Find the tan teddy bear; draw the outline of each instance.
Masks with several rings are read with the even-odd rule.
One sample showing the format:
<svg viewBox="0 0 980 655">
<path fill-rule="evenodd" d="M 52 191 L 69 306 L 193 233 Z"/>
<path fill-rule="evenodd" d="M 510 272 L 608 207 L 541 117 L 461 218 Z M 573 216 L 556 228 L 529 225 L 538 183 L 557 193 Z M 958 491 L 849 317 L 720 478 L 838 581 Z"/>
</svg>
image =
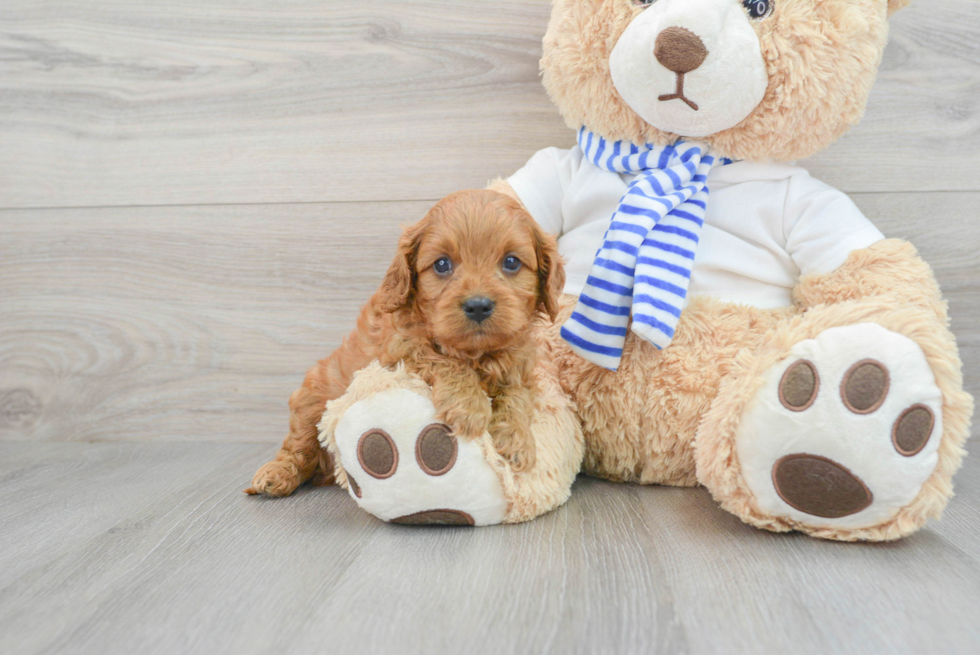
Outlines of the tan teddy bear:
<svg viewBox="0 0 980 655">
<path fill-rule="evenodd" d="M 962 461 L 973 401 L 962 389 L 961 365 L 936 280 L 910 244 L 884 237 L 844 194 L 810 177 L 792 162 L 823 149 L 859 120 L 887 40 L 887 15 L 908 0 L 555 0 L 542 61 L 544 84 L 569 126 L 578 131 L 578 147 L 539 151 L 520 172 L 491 186 L 518 199 L 545 230 L 557 233 L 568 274 L 560 320 L 541 331 L 542 352 L 553 365 L 585 433 L 584 472 L 612 480 L 684 486 L 704 484 L 724 508 L 750 524 L 776 531 L 799 530 L 818 537 L 843 540 L 888 540 L 907 535 L 941 512 L 951 494 L 951 477 Z M 564 500 L 560 492 L 516 512 L 513 493 L 493 487 L 512 507 L 486 522 L 526 520 Z M 323 440 L 342 461 L 345 456 L 332 427 L 343 421 L 345 409 L 337 404 L 325 416 Z M 347 428 L 349 441 L 370 427 L 369 411 Z M 538 466 L 556 468 L 569 452 L 548 450 Z M 567 432 L 569 448 L 578 448 L 574 432 L 568 428 L 544 435 L 553 443 Z M 375 490 L 376 498 L 394 493 L 397 483 Z"/>
</svg>

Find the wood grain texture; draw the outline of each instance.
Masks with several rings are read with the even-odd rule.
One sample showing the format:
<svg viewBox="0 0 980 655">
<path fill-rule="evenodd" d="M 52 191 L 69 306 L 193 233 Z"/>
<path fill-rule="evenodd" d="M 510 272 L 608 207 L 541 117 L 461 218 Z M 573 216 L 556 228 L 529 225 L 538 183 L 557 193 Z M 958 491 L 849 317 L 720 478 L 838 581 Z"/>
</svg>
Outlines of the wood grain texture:
<svg viewBox="0 0 980 655">
<path fill-rule="evenodd" d="M 359 308 L 377 287 L 391 259 L 401 223 L 413 222 L 427 211 L 428 202 L 265 206 L 162 207 L 0 211 L 4 234 L 0 244 L 0 407 L 0 439 L 72 441 L 146 441 L 191 440 L 280 442 L 287 422 L 286 401 L 309 366 L 335 348 L 352 327 Z M 968 391 L 980 394 L 980 260 L 980 231 L 974 225 L 980 193 L 857 194 L 857 203 L 887 235 L 910 238 L 934 268 L 948 298 L 963 357 Z"/>
<path fill-rule="evenodd" d="M 262 446 L 207 444 L 60 444 L 54 457 L 49 444 L 0 443 L 0 536 L 0 628 L 6 653 L 39 653 L 307 653 L 324 651 L 362 653 L 706 653 L 777 652 L 810 653 L 975 653 L 980 647 L 980 567 L 975 546 L 980 526 L 980 467 L 973 459 L 962 473 L 961 495 L 951 503 L 946 519 L 899 543 L 880 545 L 841 544 L 754 530 L 718 509 L 705 490 L 619 485 L 582 477 L 568 505 L 529 524 L 475 529 L 407 527 L 384 524 L 359 510 L 340 488 L 306 488 L 287 500 L 246 498 L 240 491 L 263 456 Z M 96 487 L 107 482 L 140 497 L 106 502 Z"/>
<path fill-rule="evenodd" d="M 389 263 L 400 225 L 419 219 L 434 199 L 517 169 L 539 148 L 573 141 L 540 85 L 536 64 L 548 13 L 548 0 L 284 0 L 179 0 L 157 5 L 133 0 L 3 0 L 0 11 L 0 651 L 17 655 L 39 653 L 469 653 L 980 653 L 980 456 L 968 457 L 944 520 L 895 545 L 848 545 L 753 530 L 720 510 L 704 490 L 640 487 L 580 478 L 568 506 L 526 525 L 477 529 L 426 529 L 383 524 L 364 513 L 338 488 L 310 489 L 274 502 L 240 494 L 285 432 L 288 396 L 308 366 L 338 344 Z M 911 238 L 934 268 L 947 295 L 971 393 L 980 394 L 980 19 L 977 0 L 931 0 L 899 12 L 863 125 L 806 164 L 816 176 L 847 191 L 887 235 Z"/>
<path fill-rule="evenodd" d="M 829 149 L 801 163 L 818 178 L 848 192 L 933 190 L 980 190 L 980 4 L 974 0 L 929 0 L 916 2 L 892 16 L 889 42 L 862 122 Z M 958 166 L 961 153 L 965 154 L 964 169 L 955 170 Z"/>
<path fill-rule="evenodd" d="M 199 438 L 232 441 L 278 441 L 285 433 L 288 415 L 286 401 L 312 363 L 329 353 L 352 328 L 357 311 L 376 288 L 393 255 L 400 223 L 414 222 L 426 212 L 428 203 L 382 203 L 374 204 L 68 210 L 2 212 L 5 237 L 0 243 L 0 277 L 5 283 L 0 299 L 0 434 L 3 438 L 62 440 L 147 440 Z"/>
<path fill-rule="evenodd" d="M 6 0 L 0 8 L 0 207 L 29 207 L 436 199 L 455 189 L 483 186 L 488 179 L 515 171 L 540 147 L 572 145 L 573 138 L 540 86 L 537 63 L 549 10 L 547 0 L 496 0 L 471 4 L 442 0 L 382 0 L 168 2 L 165 10 L 121 0 Z M 916 3 L 894 16 L 893 35 L 864 122 L 836 145 L 807 163 L 818 177 L 846 191 L 980 190 L 980 4 L 973 0 L 936 0 Z"/>
<path fill-rule="evenodd" d="M 139 3 L 107 1 L 56 3 L 13 0 L 0 9 L 0 84 L 12 101 L 0 108 L 0 206 L 123 205 L 347 200 L 434 199 L 459 188 L 485 185 L 490 177 L 519 167 L 535 148 L 570 138 L 540 86 L 536 67 L 549 8 L 547 0 L 508 0 L 473 4 L 448 1 L 277 1 L 171 2 L 159 13 Z"/>
<path fill-rule="evenodd" d="M 190 448 L 147 443 L 141 448 L 106 445 L 99 447 L 60 443 L 38 443 L 28 449 L 25 444 L 6 444 L 0 447 L 0 493 L 5 498 L 0 507 L 0 589 L 6 587 L 25 571 L 47 564 L 73 551 L 80 545 L 106 532 L 117 533 L 119 519 L 155 506 L 161 497 L 170 497 L 194 481 L 208 479 L 214 470 L 245 455 L 251 460 L 260 452 L 266 455 L 266 449 L 258 445 L 195 444 Z"/>
</svg>

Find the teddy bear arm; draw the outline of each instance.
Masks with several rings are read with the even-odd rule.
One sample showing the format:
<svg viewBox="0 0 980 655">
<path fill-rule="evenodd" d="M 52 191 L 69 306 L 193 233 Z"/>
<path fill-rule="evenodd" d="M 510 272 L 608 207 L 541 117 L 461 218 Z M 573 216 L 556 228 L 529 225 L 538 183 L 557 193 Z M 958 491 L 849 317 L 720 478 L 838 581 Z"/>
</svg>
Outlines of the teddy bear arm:
<svg viewBox="0 0 980 655">
<path fill-rule="evenodd" d="M 794 301 L 799 307 L 810 308 L 820 305 L 832 305 L 848 301 L 894 297 L 897 303 L 904 305 L 912 304 L 932 311 L 945 324 L 947 320 L 946 304 L 942 298 L 939 286 L 929 265 L 920 257 L 912 244 L 900 239 L 884 239 L 867 248 L 853 251 L 842 266 L 831 273 L 805 276 L 794 290 Z"/>
</svg>

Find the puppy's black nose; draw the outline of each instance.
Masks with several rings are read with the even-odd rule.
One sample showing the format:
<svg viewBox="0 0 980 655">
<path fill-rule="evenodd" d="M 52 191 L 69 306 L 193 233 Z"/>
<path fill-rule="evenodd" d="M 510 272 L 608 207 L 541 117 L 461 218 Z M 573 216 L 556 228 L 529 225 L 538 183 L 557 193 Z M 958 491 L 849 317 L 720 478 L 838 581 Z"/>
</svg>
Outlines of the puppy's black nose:
<svg viewBox="0 0 980 655">
<path fill-rule="evenodd" d="M 494 310 L 495 304 L 491 299 L 478 296 L 470 298 L 463 303 L 462 307 L 467 317 L 471 320 L 477 323 L 481 323 L 491 316 Z"/>
</svg>

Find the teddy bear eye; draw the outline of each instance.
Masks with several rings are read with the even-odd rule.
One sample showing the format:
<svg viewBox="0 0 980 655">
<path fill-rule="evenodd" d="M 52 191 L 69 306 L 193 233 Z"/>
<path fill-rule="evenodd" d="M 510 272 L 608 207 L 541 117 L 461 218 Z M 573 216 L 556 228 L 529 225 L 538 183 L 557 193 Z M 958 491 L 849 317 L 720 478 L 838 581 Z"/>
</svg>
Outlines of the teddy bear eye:
<svg viewBox="0 0 980 655">
<path fill-rule="evenodd" d="M 772 12 L 773 6 L 773 0 L 743 0 L 743 5 L 751 19 L 756 20 L 760 20 L 767 17 Z"/>
<path fill-rule="evenodd" d="M 522 264 L 520 260 L 514 255 L 509 255 L 503 260 L 502 267 L 505 272 L 511 273 L 515 273 L 521 268 Z"/>
<path fill-rule="evenodd" d="M 631 0 L 634 5 L 643 7 L 647 7 L 657 2 L 657 0 Z"/>
<path fill-rule="evenodd" d="M 453 269 L 453 263 L 448 257 L 442 257 L 433 264 L 433 270 L 439 275 L 444 276 L 450 274 Z"/>
</svg>

